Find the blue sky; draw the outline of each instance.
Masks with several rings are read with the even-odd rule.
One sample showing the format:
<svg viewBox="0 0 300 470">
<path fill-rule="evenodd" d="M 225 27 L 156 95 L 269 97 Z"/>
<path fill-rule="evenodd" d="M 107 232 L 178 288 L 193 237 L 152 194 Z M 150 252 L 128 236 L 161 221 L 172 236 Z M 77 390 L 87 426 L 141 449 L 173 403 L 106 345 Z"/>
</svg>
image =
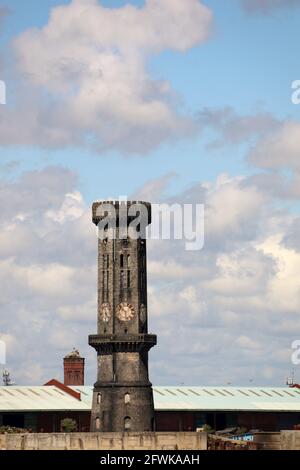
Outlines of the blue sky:
<svg viewBox="0 0 300 470">
<path fill-rule="evenodd" d="M 167 201 L 204 203 L 206 207 L 205 249 L 198 253 L 187 253 L 181 243 L 149 242 L 149 309 L 151 329 L 158 334 L 159 346 L 151 352 L 151 375 L 155 384 L 204 384 L 208 385 L 239 384 L 267 384 L 282 385 L 294 366 L 300 381 L 300 370 L 291 361 L 291 345 L 300 330 L 300 222 L 299 213 L 300 183 L 300 107 L 291 103 L 291 83 L 300 78 L 299 45 L 300 8 L 293 1 L 269 0 L 150 0 L 144 1 L 48 0 L 0 0 L 0 78 L 7 84 L 7 104 L 0 107 L 0 283 L 4 286 L 0 295 L 0 336 L 8 345 L 8 363 L 18 383 L 40 383 L 56 375 L 61 357 L 76 345 L 87 359 L 87 382 L 92 383 L 95 375 L 95 354 L 87 344 L 87 335 L 94 331 L 96 320 L 96 246 L 89 210 L 93 200 L 122 195 L 137 195 L 155 202 Z"/>
<path fill-rule="evenodd" d="M 233 0 L 229 2 L 208 1 L 204 3 L 214 11 L 214 27 L 208 42 L 183 53 L 168 50 L 149 59 L 147 67 L 152 77 L 169 81 L 188 113 L 196 114 L 205 107 L 216 108 L 231 106 L 240 114 L 251 114 L 260 111 L 270 112 L 279 118 L 293 117 L 298 119 L 299 109 L 290 103 L 291 83 L 299 74 L 298 41 L 299 9 L 281 9 L 269 15 L 246 14 L 239 1 Z M 89 150 L 72 148 L 67 150 L 45 151 L 34 146 L 0 150 L 2 161 L 21 160 L 20 170 L 38 168 L 51 164 L 63 165 L 73 169 L 80 174 L 81 188 L 88 202 L 107 194 L 131 193 L 150 178 L 155 178 L 174 171 L 178 174 L 176 187 L 184 188 L 195 180 L 195 172 L 204 179 L 212 179 L 221 172 L 228 172 L 233 175 L 256 171 L 244 161 L 245 149 L 228 146 L 208 153 L 206 146 L 208 136 L 201 135 L 185 141 L 162 145 L 145 158 L 138 156 L 124 157 L 121 151 L 106 151 L 100 155 Z M 43 27 L 47 22 L 51 9 L 57 5 L 70 3 L 54 0 L 21 2 L 17 0 L 10 0 L 9 5 L 11 13 L 7 16 L 2 40 L 7 44 L 3 54 L 10 60 L 9 43 L 19 34 L 31 27 Z M 123 6 L 128 3 L 140 6 L 144 3 L 140 1 L 103 1 L 102 4 L 110 8 Z M 99 195 L 99 177 L 105 164 L 106 179 L 102 181 Z M 8 82 L 8 100 L 13 99 L 9 81 Z M 116 167 L 121 171 L 116 176 Z"/>
</svg>

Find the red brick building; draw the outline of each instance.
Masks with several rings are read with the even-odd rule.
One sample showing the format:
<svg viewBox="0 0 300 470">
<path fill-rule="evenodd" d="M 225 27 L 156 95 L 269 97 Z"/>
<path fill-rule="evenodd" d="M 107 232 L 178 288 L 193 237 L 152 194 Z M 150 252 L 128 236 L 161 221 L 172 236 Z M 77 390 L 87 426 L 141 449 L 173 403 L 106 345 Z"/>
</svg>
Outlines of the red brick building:
<svg viewBox="0 0 300 470">
<path fill-rule="evenodd" d="M 81 357 L 79 351 L 74 348 L 72 352 L 68 354 L 64 357 L 64 385 L 84 385 L 84 371 L 85 359 Z"/>
</svg>

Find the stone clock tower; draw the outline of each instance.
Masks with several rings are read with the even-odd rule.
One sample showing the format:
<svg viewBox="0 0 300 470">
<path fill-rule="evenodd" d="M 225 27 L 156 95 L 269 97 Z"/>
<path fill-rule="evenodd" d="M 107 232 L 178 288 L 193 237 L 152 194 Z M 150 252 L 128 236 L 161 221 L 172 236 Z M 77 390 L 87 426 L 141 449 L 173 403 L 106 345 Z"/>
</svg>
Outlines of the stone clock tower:
<svg viewBox="0 0 300 470">
<path fill-rule="evenodd" d="M 119 202 L 106 201 L 93 203 L 93 221 L 98 227 L 108 215 L 107 206 L 111 205 L 115 219 L 114 235 L 101 237 L 98 241 L 98 335 L 89 335 L 89 343 L 97 352 L 97 366 L 98 370 L 97 381 L 94 386 L 91 420 L 91 431 L 113 432 L 126 431 L 150 431 L 154 429 L 154 412 L 152 386 L 148 376 L 148 352 L 156 343 L 156 336 L 148 333 L 147 303 L 146 252 L 146 241 L 143 236 L 139 237 L 124 236 L 124 215 L 132 209 L 141 206 L 147 213 L 145 226 L 151 222 L 151 204 L 133 201 Z M 126 229 L 134 218 L 130 216 L 126 218 Z"/>
</svg>

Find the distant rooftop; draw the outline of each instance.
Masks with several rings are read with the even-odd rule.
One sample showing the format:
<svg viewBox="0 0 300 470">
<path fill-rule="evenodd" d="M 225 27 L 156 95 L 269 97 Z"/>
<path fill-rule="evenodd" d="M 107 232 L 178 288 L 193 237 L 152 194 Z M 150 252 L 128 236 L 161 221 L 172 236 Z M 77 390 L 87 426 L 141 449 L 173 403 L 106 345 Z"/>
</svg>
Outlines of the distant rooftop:
<svg viewBox="0 0 300 470">
<path fill-rule="evenodd" d="M 211 387 L 177 386 L 154 386 L 154 407 L 158 411 L 176 410 L 181 411 L 265 411 L 300 412 L 300 390 L 295 388 L 283 387 Z M 91 410 L 93 386 L 73 386 L 69 388 L 81 393 L 81 401 L 55 386 L 0 386 L 0 412 L 11 411 L 86 411 Z"/>
</svg>

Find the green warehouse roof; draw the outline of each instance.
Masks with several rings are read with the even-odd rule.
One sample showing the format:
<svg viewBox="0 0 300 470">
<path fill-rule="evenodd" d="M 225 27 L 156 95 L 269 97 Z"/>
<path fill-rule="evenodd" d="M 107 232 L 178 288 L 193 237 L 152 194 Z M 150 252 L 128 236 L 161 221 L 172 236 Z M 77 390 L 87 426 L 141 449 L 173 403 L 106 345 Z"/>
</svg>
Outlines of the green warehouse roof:
<svg viewBox="0 0 300 470">
<path fill-rule="evenodd" d="M 154 386 L 154 406 L 157 411 L 171 410 L 192 411 L 265 411 L 300 412 L 300 389 L 285 387 L 217 387 L 172 386 Z M 89 411 L 91 407 L 93 386 L 77 386 L 69 387 L 81 394 L 81 401 L 55 385 L 48 386 L 18 386 L 0 387 L 0 412 L 25 411 Z"/>
</svg>

